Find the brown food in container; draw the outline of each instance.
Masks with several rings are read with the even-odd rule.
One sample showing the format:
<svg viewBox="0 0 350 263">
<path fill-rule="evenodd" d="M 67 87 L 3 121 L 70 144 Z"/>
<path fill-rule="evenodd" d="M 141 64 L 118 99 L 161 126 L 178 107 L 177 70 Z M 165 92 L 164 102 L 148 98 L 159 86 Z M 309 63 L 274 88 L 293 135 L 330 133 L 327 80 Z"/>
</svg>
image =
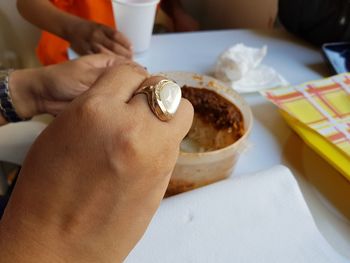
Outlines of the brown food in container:
<svg viewBox="0 0 350 263">
<path fill-rule="evenodd" d="M 182 86 L 182 96 L 190 101 L 194 108 L 195 114 L 193 123 L 190 131 L 185 140 L 189 138 L 198 145 L 198 152 L 209 151 L 220 149 L 232 144 L 240 138 L 241 138 L 244 133 L 244 125 L 242 113 L 240 111 L 235 105 L 215 92 L 205 88 L 198 88 L 186 86 Z"/>
<path fill-rule="evenodd" d="M 252 126 L 252 114 L 248 105 L 240 95 L 229 87 L 211 77 L 188 72 L 169 72 L 162 75 L 177 82 L 182 88 L 183 97 L 187 98 L 193 104 L 195 111 L 194 119 L 190 131 L 184 139 L 181 144 L 179 156 L 172 174 L 165 196 L 169 196 L 184 192 L 207 185 L 226 178 L 231 175 L 233 170 L 243 148 L 245 148 L 246 142 Z"/>
</svg>

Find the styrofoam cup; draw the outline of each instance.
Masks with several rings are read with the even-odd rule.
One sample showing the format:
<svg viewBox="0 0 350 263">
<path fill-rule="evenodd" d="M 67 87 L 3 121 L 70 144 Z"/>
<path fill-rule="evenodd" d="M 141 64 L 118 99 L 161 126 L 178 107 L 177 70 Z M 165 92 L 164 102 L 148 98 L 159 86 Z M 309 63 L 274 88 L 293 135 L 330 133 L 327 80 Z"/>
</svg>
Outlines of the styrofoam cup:
<svg viewBox="0 0 350 263">
<path fill-rule="evenodd" d="M 159 0 L 112 0 L 113 11 L 118 31 L 122 32 L 131 42 L 135 53 L 139 53 L 147 50 L 150 44 L 152 33 L 156 10 L 157 5 L 159 2 Z"/>
</svg>

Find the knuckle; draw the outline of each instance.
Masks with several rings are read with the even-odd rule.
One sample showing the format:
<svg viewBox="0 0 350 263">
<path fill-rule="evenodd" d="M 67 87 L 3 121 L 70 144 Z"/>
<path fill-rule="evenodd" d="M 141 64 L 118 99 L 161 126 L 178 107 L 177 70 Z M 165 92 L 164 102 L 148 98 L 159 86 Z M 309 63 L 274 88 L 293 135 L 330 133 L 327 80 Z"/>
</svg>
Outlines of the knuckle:
<svg viewBox="0 0 350 263">
<path fill-rule="evenodd" d="M 78 110 L 78 118 L 80 118 L 84 120 L 93 120 L 100 119 L 103 114 L 103 106 L 104 104 L 103 99 L 97 96 L 89 96 L 79 105 Z"/>
<path fill-rule="evenodd" d="M 129 159 L 134 160 L 139 159 L 142 154 L 142 150 L 141 143 L 137 142 L 139 141 L 139 125 L 133 122 L 128 122 L 121 128 L 119 138 L 119 143 L 120 147 L 123 151 L 126 157 L 127 158 L 131 158 Z"/>
<path fill-rule="evenodd" d="M 142 151 L 138 143 L 137 138 L 137 131 L 135 127 L 132 122 L 121 120 L 122 124 L 117 130 L 113 132 L 113 136 L 111 136 L 109 142 L 105 146 L 105 150 L 109 166 L 112 170 L 117 171 L 117 173 L 133 175 L 137 167 L 140 167 L 140 163 L 142 160 Z"/>
</svg>

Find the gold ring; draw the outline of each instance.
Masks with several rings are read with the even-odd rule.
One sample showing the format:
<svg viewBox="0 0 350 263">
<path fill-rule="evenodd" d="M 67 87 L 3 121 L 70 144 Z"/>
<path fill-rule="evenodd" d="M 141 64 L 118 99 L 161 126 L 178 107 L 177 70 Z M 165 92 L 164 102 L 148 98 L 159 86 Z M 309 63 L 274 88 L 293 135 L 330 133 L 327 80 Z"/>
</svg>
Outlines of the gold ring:
<svg viewBox="0 0 350 263">
<path fill-rule="evenodd" d="M 146 94 L 148 101 L 148 103 L 153 113 L 162 121 L 167 121 L 171 119 L 175 114 L 177 110 L 180 103 L 182 94 L 181 93 L 181 89 L 179 85 L 173 81 L 167 79 L 163 79 L 154 85 L 146 86 L 142 86 L 135 91 L 134 96 L 138 94 Z"/>
</svg>

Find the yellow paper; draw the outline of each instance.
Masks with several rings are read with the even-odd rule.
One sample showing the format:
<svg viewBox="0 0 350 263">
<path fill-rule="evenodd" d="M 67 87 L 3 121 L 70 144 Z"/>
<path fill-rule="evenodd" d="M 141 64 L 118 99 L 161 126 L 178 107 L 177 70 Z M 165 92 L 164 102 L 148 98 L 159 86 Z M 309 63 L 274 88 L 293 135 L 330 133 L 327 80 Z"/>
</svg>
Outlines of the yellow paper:
<svg viewBox="0 0 350 263">
<path fill-rule="evenodd" d="M 350 181 L 350 74 L 346 73 L 322 80 L 314 81 L 295 86 L 283 87 L 262 92 L 262 95 L 279 107 L 284 118 L 287 122 L 300 136 L 307 144 L 338 170 Z"/>
</svg>

